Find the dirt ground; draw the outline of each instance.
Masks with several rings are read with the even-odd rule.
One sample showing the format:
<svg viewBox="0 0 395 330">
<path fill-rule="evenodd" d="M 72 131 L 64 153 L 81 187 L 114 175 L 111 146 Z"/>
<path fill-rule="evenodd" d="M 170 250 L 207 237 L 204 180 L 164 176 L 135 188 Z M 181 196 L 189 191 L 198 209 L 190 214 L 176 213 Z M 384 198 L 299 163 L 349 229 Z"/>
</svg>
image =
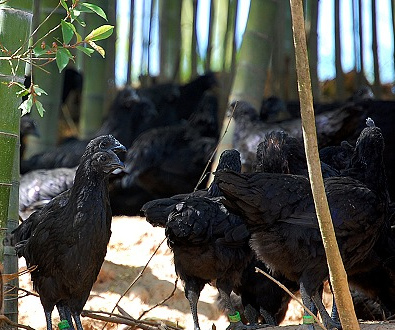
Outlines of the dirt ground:
<svg viewBox="0 0 395 330">
<path fill-rule="evenodd" d="M 184 295 L 181 281 L 175 286 L 176 278 L 172 258 L 172 254 L 165 241 L 160 247 L 140 277 L 135 280 L 147 264 L 148 260 L 164 238 L 164 229 L 153 227 L 140 217 L 114 217 L 112 224 L 112 234 L 105 262 L 85 307 L 86 310 L 111 312 L 120 298 L 119 306 L 133 318 L 137 318 L 146 311 L 174 293 L 169 300 L 145 314 L 142 319 L 170 321 L 172 325 L 187 329 L 193 329 L 193 323 L 188 303 Z M 206 286 L 201 294 L 198 306 L 199 318 L 201 329 L 225 329 L 229 324 L 226 317 L 219 312 L 215 303 L 217 292 L 213 287 Z M 19 303 L 19 323 L 41 330 L 46 329 L 44 313 L 38 297 L 30 295 L 21 299 Z M 298 329 L 302 316 L 302 309 L 295 301 L 291 301 L 285 320 L 282 325 L 281 329 Z M 82 317 L 83 329 L 103 329 L 105 322 L 86 317 Z M 363 323 L 360 329 L 395 329 L 395 323 Z M 30 275 L 23 275 L 20 279 L 20 286 L 27 290 L 32 291 Z M 126 325 L 108 323 L 104 329 L 127 329 Z M 326 306 L 330 308 L 331 295 L 326 294 L 325 298 Z M 57 311 L 53 312 L 53 325 L 59 322 Z M 20 268 L 24 268 L 24 260 L 20 258 Z M 114 313 L 119 313 L 117 308 Z M 278 327 L 265 328 L 273 329 Z"/>
</svg>

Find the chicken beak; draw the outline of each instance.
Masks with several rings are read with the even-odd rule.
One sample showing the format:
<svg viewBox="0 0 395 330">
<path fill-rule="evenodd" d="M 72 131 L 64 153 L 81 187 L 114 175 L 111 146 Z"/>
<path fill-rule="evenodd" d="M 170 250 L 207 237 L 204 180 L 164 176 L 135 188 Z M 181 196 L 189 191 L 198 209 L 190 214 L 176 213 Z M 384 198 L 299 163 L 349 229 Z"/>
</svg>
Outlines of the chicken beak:
<svg viewBox="0 0 395 330">
<path fill-rule="evenodd" d="M 123 145 L 119 143 L 120 144 L 118 144 L 111 149 L 113 151 L 116 153 L 126 152 L 128 150 Z"/>
</svg>

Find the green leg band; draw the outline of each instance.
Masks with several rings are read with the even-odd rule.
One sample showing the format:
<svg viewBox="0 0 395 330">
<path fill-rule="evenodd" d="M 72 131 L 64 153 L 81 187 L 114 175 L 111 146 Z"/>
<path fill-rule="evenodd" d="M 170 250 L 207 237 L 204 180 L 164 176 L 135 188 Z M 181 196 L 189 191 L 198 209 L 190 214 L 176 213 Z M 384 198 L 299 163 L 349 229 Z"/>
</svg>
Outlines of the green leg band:
<svg viewBox="0 0 395 330">
<path fill-rule="evenodd" d="M 235 323 L 241 321 L 241 319 L 240 315 L 238 311 L 235 311 L 237 312 L 233 315 L 228 315 L 229 320 L 231 323 Z"/>
<path fill-rule="evenodd" d="M 61 330 L 65 329 L 69 329 L 70 327 L 68 320 L 63 320 L 58 323 L 58 328 Z"/>
<path fill-rule="evenodd" d="M 303 324 L 314 324 L 315 320 L 314 320 L 313 316 L 309 315 L 304 315 L 303 318 Z"/>
</svg>

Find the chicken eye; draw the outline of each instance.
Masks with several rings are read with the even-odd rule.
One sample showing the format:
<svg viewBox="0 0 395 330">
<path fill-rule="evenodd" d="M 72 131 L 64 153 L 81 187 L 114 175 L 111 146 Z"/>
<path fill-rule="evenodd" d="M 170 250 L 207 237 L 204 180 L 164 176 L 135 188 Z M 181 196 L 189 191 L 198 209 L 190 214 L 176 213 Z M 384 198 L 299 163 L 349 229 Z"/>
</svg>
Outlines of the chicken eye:
<svg viewBox="0 0 395 330">
<path fill-rule="evenodd" d="M 107 159 L 108 158 L 104 155 L 102 155 L 99 157 L 99 161 L 101 162 L 105 162 Z"/>
<path fill-rule="evenodd" d="M 100 148 L 103 149 L 105 149 L 107 146 L 107 142 L 101 142 L 100 144 Z"/>
</svg>

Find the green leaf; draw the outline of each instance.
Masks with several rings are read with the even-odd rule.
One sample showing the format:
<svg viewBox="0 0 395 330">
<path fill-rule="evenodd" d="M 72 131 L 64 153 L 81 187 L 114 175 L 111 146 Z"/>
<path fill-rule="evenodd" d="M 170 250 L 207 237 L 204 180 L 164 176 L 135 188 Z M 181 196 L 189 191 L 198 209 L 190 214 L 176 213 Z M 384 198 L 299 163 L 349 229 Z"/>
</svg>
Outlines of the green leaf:
<svg viewBox="0 0 395 330">
<path fill-rule="evenodd" d="M 33 100 L 32 95 L 28 95 L 30 96 L 22 103 L 21 104 L 18 108 L 19 109 L 23 112 L 21 114 L 22 116 L 28 113 L 30 113 L 33 104 Z"/>
<path fill-rule="evenodd" d="M 67 10 L 65 11 L 68 11 L 68 7 L 65 0 L 60 0 L 61 5 Z"/>
<path fill-rule="evenodd" d="M 104 58 L 105 58 L 105 50 L 103 48 L 92 41 L 88 41 L 88 44 L 95 50 Z"/>
<path fill-rule="evenodd" d="M 106 20 L 107 22 L 107 18 L 105 12 L 104 13 L 103 9 L 96 5 L 89 3 L 81 3 L 81 6 L 88 8 L 91 11 L 95 13 Z"/>
<path fill-rule="evenodd" d="M 43 94 L 48 95 L 46 91 L 41 88 L 37 85 L 33 85 L 34 92 L 39 96 L 41 96 Z"/>
<path fill-rule="evenodd" d="M 77 49 L 81 51 L 86 54 L 86 55 L 91 56 L 91 55 L 94 51 L 93 49 L 81 46 L 76 46 L 76 50 Z"/>
<path fill-rule="evenodd" d="M 76 39 L 77 39 L 77 43 L 78 43 L 82 42 L 82 38 L 80 34 L 79 33 L 75 31 Z"/>
<path fill-rule="evenodd" d="M 87 41 L 91 40 L 94 41 L 105 39 L 109 37 L 113 32 L 114 26 L 108 25 L 102 25 L 96 29 L 92 30 L 85 39 Z"/>
<path fill-rule="evenodd" d="M 69 59 L 71 59 L 73 58 L 71 54 L 67 49 L 63 48 L 58 48 L 56 54 L 56 62 L 60 72 L 66 67 L 69 61 Z"/>
<path fill-rule="evenodd" d="M 42 107 L 42 103 L 37 100 L 36 99 L 35 103 L 37 110 L 41 117 L 43 117 L 45 110 L 43 106 Z"/>
<path fill-rule="evenodd" d="M 63 40 L 64 44 L 69 44 L 74 34 L 75 28 L 72 23 L 67 22 L 62 19 L 61 21 L 61 25 Z"/>
</svg>

